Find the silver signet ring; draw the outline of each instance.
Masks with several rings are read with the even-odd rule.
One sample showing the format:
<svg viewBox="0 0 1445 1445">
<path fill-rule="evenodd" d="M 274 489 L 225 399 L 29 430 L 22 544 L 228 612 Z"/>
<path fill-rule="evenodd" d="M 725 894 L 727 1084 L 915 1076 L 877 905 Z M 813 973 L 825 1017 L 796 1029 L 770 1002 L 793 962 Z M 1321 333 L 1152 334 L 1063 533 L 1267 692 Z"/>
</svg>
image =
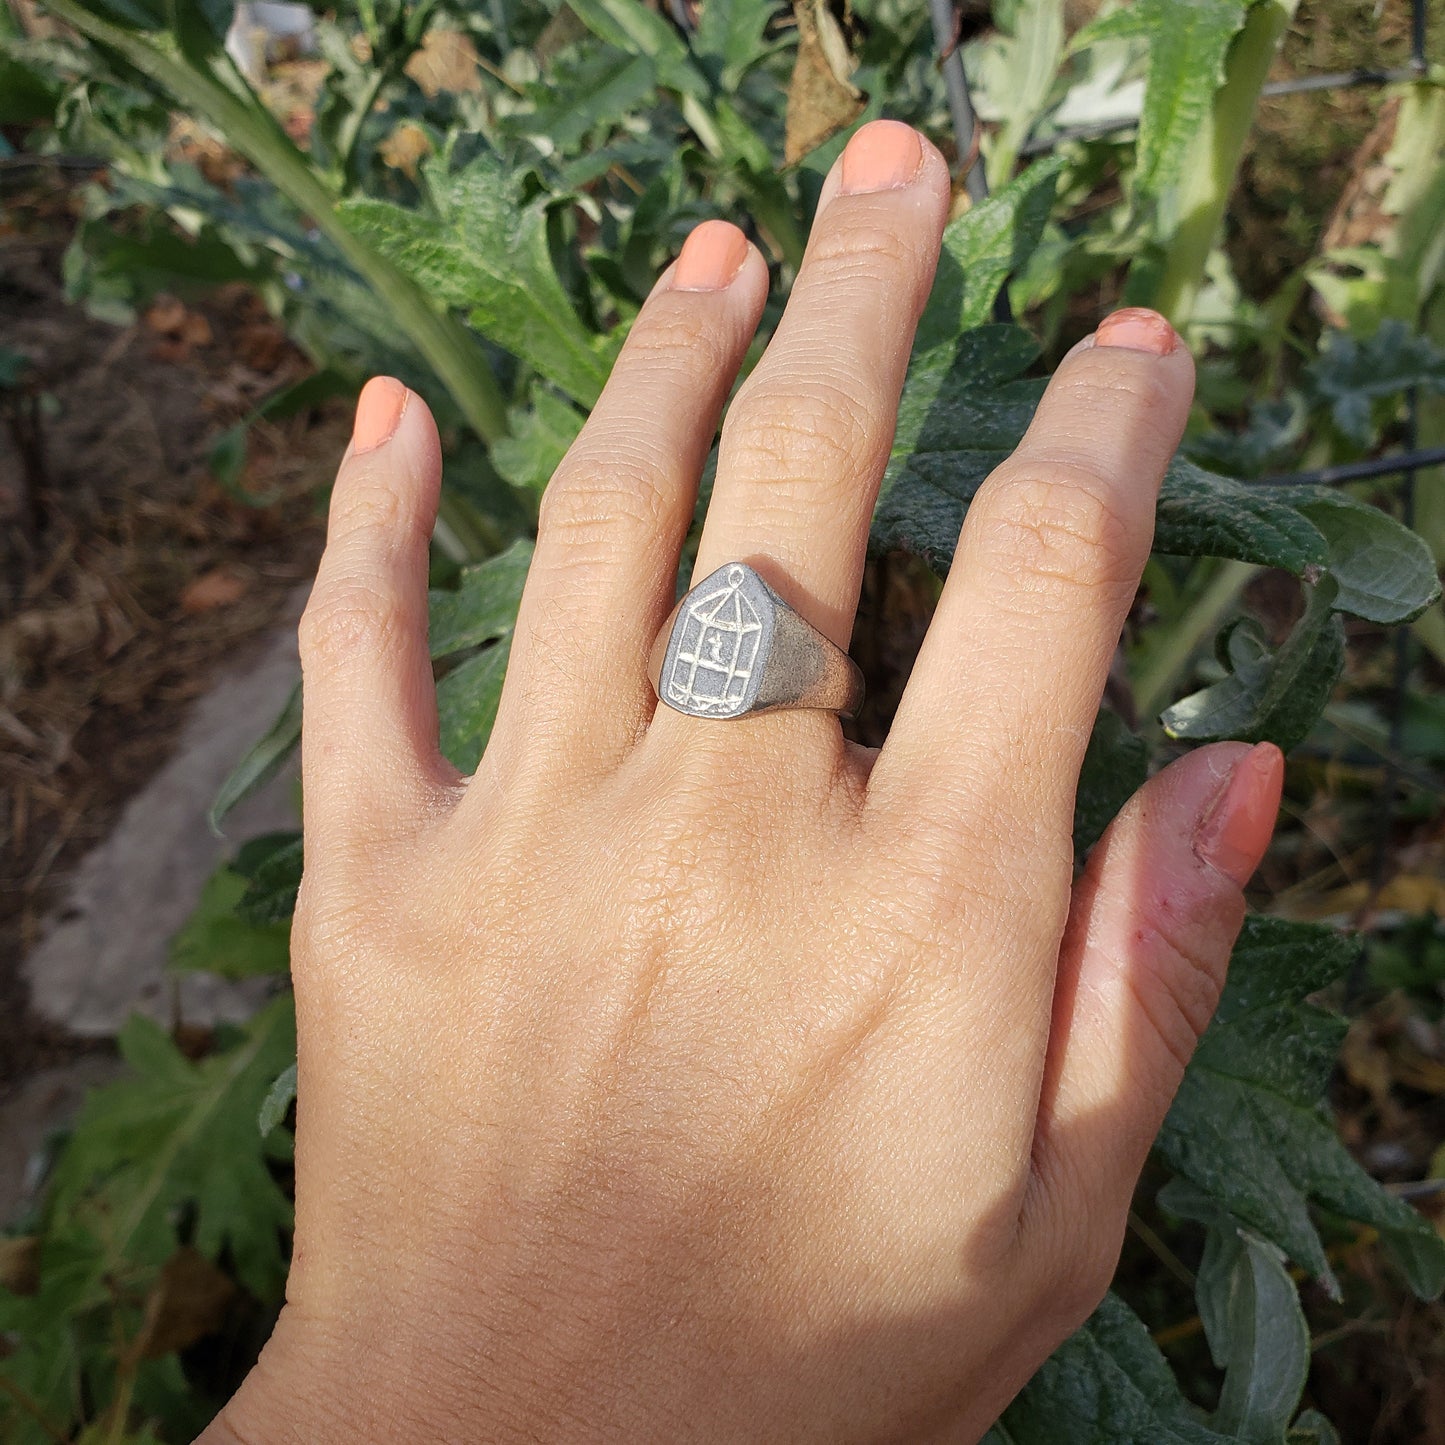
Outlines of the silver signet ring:
<svg viewBox="0 0 1445 1445">
<path fill-rule="evenodd" d="M 822 709 L 848 716 L 856 714 L 865 693 L 861 671 L 851 659 L 779 597 L 752 567 L 735 561 L 716 570 L 682 597 L 658 635 L 649 658 L 649 677 L 660 700 L 677 711 L 696 717 L 730 719 L 761 712 L 795 708 Z"/>
</svg>

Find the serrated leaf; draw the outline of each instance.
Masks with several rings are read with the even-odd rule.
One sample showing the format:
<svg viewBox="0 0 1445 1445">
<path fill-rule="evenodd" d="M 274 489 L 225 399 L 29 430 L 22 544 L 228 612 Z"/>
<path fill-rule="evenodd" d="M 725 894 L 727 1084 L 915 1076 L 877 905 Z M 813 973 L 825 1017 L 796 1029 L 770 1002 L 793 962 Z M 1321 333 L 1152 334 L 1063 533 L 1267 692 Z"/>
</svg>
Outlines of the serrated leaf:
<svg viewBox="0 0 1445 1445">
<path fill-rule="evenodd" d="M 1075 856 L 1082 857 L 1097 841 L 1125 803 L 1148 777 L 1147 750 L 1143 741 L 1131 731 L 1118 713 L 1105 709 L 1098 714 L 1082 763 L 1076 797 L 1074 827 Z"/>
<path fill-rule="evenodd" d="M 1363 340 L 1341 330 L 1328 333 L 1321 353 L 1305 370 L 1313 396 L 1328 406 L 1334 423 L 1348 439 L 1364 450 L 1377 440 L 1376 407 L 1383 400 L 1397 398 L 1412 386 L 1438 393 L 1445 390 L 1445 353 L 1427 337 L 1414 334 L 1397 318 L 1383 321 L 1373 336 Z"/>
<path fill-rule="evenodd" d="M 1028 1383 L 981 1445 L 1059 1445 L 1063 1442 L 1106 1442 L 1110 1445 L 1233 1445 L 1229 1440 L 1194 1419 L 1168 1365 L 1137 1316 L 1116 1296 L 1110 1293 L 1083 1328 L 1057 1350 Z"/>
<path fill-rule="evenodd" d="M 465 649 L 478 647 L 507 635 L 512 630 L 533 551 L 532 542 L 521 538 L 503 552 L 481 564 L 464 570 L 457 587 L 451 591 L 434 590 L 430 595 L 429 645 L 432 657 L 441 658 Z"/>
<path fill-rule="evenodd" d="M 256 1122 L 261 1103 L 278 1073 L 294 1058 L 295 1028 L 290 996 L 282 996 L 267 1006 L 238 1033 L 232 1045 L 197 1061 L 186 1058 L 162 1028 L 138 1016 L 128 1021 L 117 1040 L 131 1076 L 90 1093 L 56 1173 L 48 1211 L 50 1218 L 71 1214 L 98 1191 L 103 1192 L 109 1242 L 119 1258 L 160 1263 L 174 1251 L 176 1220 L 184 1214 L 190 1219 L 190 1243 L 211 1261 L 227 1249 L 241 1281 L 262 1300 L 276 1297 L 286 1274 L 280 1236 L 291 1223 L 291 1207 L 270 1173 Z"/>
<path fill-rule="evenodd" d="M 297 1083 L 297 1063 L 293 1063 L 277 1076 L 261 1103 L 257 1120 L 259 1132 L 263 1139 L 279 1126 L 296 1097 Z"/>
<path fill-rule="evenodd" d="M 917 329 L 913 352 L 918 357 L 940 345 L 953 345 L 961 333 L 983 326 L 990 318 L 996 297 L 1009 275 L 1023 267 L 1041 239 L 1064 165 L 1063 157 L 1053 157 L 1030 166 L 1020 176 L 951 222 L 945 230 L 936 278 Z"/>
<path fill-rule="evenodd" d="M 1388 1194 L 1351 1158 L 1339 1139 L 1324 1105 L 1326 1086 L 1345 1031 L 1344 1021 L 1303 1000 L 1347 970 L 1358 948 L 1353 941 L 1325 928 L 1251 915 L 1241 932 L 1217 1015 L 1200 1042 L 1155 1146 L 1163 1160 L 1238 1222 L 1280 1248 L 1334 1289 L 1333 1277 L 1309 1212 L 1312 1205 L 1376 1227 L 1415 1293 L 1432 1298 L 1445 1286 L 1445 1244 L 1421 1215 Z"/>
<path fill-rule="evenodd" d="M 780 8 L 776 0 L 704 0 L 693 41 L 693 51 L 700 61 L 711 62 L 719 85 L 732 91 L 743 73 L 762 54 L 764 32 L 771 17 Z"/>
<path fill-rule="evenodd" d="M 457 666 L 442 679 L 437 689 L 441 752 L 462 772 L 471 773 L 478 766 L 496 716 L 510 647 L 510 635 Z"/>
<path fill-rule="evenodd" d="M 284 766 L 299 742 L 301 723 L 301 688 L 298 682 L 275 721 L 263 736 L 248 751 L 221 786 L 208 814 L 208 821 L 212 830 L 219 834 L 222 820 L 240 802 L 271 780 Z"/>
<path fill-rule="evenodd" d="M 1312 580 L 1333 573 L 1339 588 L 1334 607 L 1370 620 L 1391 621 L 1417 616 L 1440 592 L 1425 544 L 1385 513 L 1323 487 L 1255 485 L 1214 474 L 1179 455 L 1169 465 L 1157 506 L 1154 551 L 1185 556 L 1214 556 L 1278 568 Z M 939 573 L 947 572 L 968 503 L 992 470 L 1012 452 L 1031 420 L 1045 382 L 1023 375 L 1037 356 L 1037 343 L 1015 326 L 984 325 L 962 333 L 953 348 L 936 343 L 914 357 L 904 389 L 895 438 L 872 527 L 871 544 L 878 552 L 898 548 L 926 557 Z"/>
<path fill-rule="evenodd" d="M 1247 6 L 1242 0 L 1136 0 L 1135 6 L 1149 23 L 1149 67 L 1137 141 L 1136 187 L 1144 196 L 1157 197 L 1178 180 L 1186 153 L 1213 102 L 1214 93 L 1222 82 L 1225 56 L 1234 37 L 1243 25 Z"/>
<path fill-rule="evenodd" d="M 553 266 L 547 238 L 546 198 L 524 201 L 518 176 L 508 173 L 495 158 L 483 155 L 452 174 L 438 160 L 423 165 L 423 176 L 436 210 L 431 214 L 372 199 L 350 200 L 337 207 L 351 226 L 444 306 L 466 310 L 473 325 L 486 337 L 530 364 L 586 408 L 594 404 L 607 378 L 613 356 L 613 343 L 590 333 L 580 322 Z"/>
<path fill-rule="evenodd" d="M 293 916 L 303 870 L 303 838 L 298 831 L 262 835 L 249 841 L 240 848 L 231 866 L 248 884 L 236 907 L 237 916 L 245 922 L 256 925 L 271 925 Z"/>
<path fill-rule="evenodd" d="M 250 881 L 228 865 L 220 868 L 207 880 L 195 911 L 171 941 L 168 966 L 177 971 L 202 971 L 230 979 L 285 973 L 289 970 L 289 927 L 285 920 L 256 923 L 239 915 L 238 909 L 250 886 Z"/>
<path fill-rule="evenodd" d="M 1249 742 L 1271 741 L 1287 752 L 1305 740 L 1328 701 L 1345 665 L 1343 624 L 1334 611 L 1336 588 L 1332 577 L 1326 576 L 1312 592 L 1305 612 L 1278 651 L 1271 651 L 1259 624 L 1250 618 L 1240 619 L 1223 633 L 1222 660 L 1230 671 L 1221 680 L 1177 702 L 1161 715 L 1160 722 L 1170 737 L 1198 743 L 1232 738 Z"/>
<path fill-rule="evenodd" d="M 499 474 L 513 485 L 540 496 L 581 428 L 584 418 L 573 406 L 548 391 L 539 391 L 530 407 L 514 410 L 510 435 L 493 444 L 490 450 L 491 460 Z"/>
<path fill-rule="evenodd" d="M 569 7 L 594 34 L 618 50 L 647 56 L 657 67 L 660 84 L 701 99 L 709 95 L 707 81 L 692 59 L 688 47 L 676 30 L 663 16 L 634 0 L 569 0 Z"/>
</svg>

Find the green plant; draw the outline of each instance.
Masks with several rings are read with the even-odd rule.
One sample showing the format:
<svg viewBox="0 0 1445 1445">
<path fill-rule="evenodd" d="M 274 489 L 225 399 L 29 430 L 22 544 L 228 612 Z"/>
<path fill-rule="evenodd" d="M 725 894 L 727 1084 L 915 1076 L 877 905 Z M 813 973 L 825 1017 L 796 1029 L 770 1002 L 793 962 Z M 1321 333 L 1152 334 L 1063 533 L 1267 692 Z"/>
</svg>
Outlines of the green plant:
<svg viewBox="0 0 1445 1445">
<path fill-rule="evenodd" d="M 463 770 L 476 766 L 494 715 L 540 494 L 595 398 L 638 303 L 690 224 L 716 209 L 752 217 L 777 269 L 770 327 L 799 258 L 809 209 L 843 132 L 780 172 L 790 121 L 784 87 L 799 42 L 768 0 L 707 0 L 691 36 L 637 0 L 502 0 L 488 8 L 365 2 L 318 23 L 329 66 L 305 149 L 294 142 L 219 49 L 224 7 L 182 0 L 47 0 L 88 42 L 5 40 L 5 57 L 60 101 L 45 143 L 92 145 L 112 158 L 109 186 L 93 190 L 69 266 L 74 294 L 114 315 L 164 288 L 242 277 L 261 290 L 334 387 L 387 368 L 427 391 L 454 438 L 431 616 L 443 749 Z M 1021 437 L 1042 388 L 1036 362 L 1077 319 L 1083 288 L 1103 285 L 1164 306 L 1207 354 L 1197 423 L 1164 483 L 1144 614 L 1127 648 L 1141 727 L 1102 711 L 1080 783 L 1076 840 L 1082 854 L 1172 739 L 1269 738 L 1291 748 L 1319 735 L 1345 661 L 1345 621 L 1391 627 L 1418 617 L 1440 593 L 1429 549 L 1382 510 L 1339 488 L 1253 482 L 1265 469 L 1354 457 L 1389 440 L 1406 390 L 1445 388 L 1440 351 L 1402 323 L 1316 337 L 1291 308 L 1245 302 L 1218 247 L 1220 225 L 1265 71 L 1292 6 L 1284 0 L 1147 0 L 1104 16 L 1067 43 L 1056 0 L 1015 0 L 967 55 L 983 113 L 998 119 L 987 150 L 994 197 L 954 220 L 916 345 L 872 537 L 875 551 L 915 553 L 943 573 L 972 492 Z M 1325 1238 L 1353 1225 L 1377 1231 L 1411 1289 L 1428 1298 L 1445 1286 L 1445 1247 L 1427 1220 L 1374 1183 L 1337 1141 L 1324 1099 L 1343 1024 L 1307 1000 L 1349 969 L 1356 947 L 1331 930 L 1257 917 L 1242 934 L 1221 1012 L 1202 1043 L 1155 1151 L 1170 1183 L 1148 1209 L 1200 1259 L 1195 1295 L 1216 1377 L 1179 1380 L 1132 1307 L 1115 1294 L 1030 1384 L 989 1437 L 994 1445 L 1086 1438 L 1120 1442 L 1330 1442 L 1332 1427 L 1300 1404 L 1309 1365 L 1308 1335 L 1292 1266 L 1337 1293 Z M 284 1226 L 290 1022 L 282 1000 L 192 1063 L 150 1026 L 134 1024 L 121 1043 L 138 1076 L 96 1096 L 63 1152 L 45 1205 L 4 1267 L 0 1325 L 18 1345 L 0 1364 L 0 1415 L 17 1439 L 180 1440 L 203 1412 L 193 1329 L 167 1333 L 178 1271 L 243 1289 L 259 1310 L 276 1300 Z M 217 876 L 174 950 L 176 967 L 280 975 L 303 854 L 299 833 L 254 840 Z M 846 111 L 863 120 L 882 107 L 942 134 L 943 99 L 927 29 L 911 6 L 870 0 L 847 91 Z M 255 168 L 218 184 L 162 144 L 172 108 L 191 111 Z M 214 822 L 287 755 L 300 729 L 296 698 L 217 799 Z M 1234 617 L 1246 582 L 1264 568 L 1298 579 L 1296 622 Z M 1137 134 L 1076 141 L 1017 172 L 1025 142 L 1096 115 L 1122 115 Z M 1239 377 L 1263 358 L 1277 394 L 1249 407 Z M 1001 292 L 1030 325 L 993 321 Z M 234 436 L 218 465 L 241 467 Z"/>
</svg>

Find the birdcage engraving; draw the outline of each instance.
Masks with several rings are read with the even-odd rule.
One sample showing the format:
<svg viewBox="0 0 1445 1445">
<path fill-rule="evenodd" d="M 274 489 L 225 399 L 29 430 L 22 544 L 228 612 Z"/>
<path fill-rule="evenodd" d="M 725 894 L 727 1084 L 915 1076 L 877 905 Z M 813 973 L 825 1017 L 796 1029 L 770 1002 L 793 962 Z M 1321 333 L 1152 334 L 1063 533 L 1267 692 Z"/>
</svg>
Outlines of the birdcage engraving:
<svg viewBox="0 0 1445 1445">
<path fill-rule="evenodd" d="M 675 647 L 668 683 L 669 700 L 681 709 L 696 714 L 728 716 L 743 710 L 748 684 L 757 660 L 764 625 L 757 611 L 742 589 L 747 574 L 740 565 L 728 568 L 724 582 L 695 599 L 685 611 Z"/>
</svg>

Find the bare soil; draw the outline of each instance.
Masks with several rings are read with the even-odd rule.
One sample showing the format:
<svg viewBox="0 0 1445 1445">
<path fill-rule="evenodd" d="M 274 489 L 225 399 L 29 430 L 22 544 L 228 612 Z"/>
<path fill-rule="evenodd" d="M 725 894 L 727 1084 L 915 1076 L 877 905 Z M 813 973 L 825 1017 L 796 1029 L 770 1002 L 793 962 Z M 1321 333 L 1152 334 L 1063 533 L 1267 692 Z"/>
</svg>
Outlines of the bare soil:
<svg viewBox="0 0 1445 1445">
<path fill-rule="evenodd" d="M 221 489 L 206 464 L 211 441 L 270 391 L 310 369 L 253 295 L 233 288 L 194 308 L 160 297 L 129 327 L 101 324 L 64 298 L 60 263 L 74 224 L 71 178 L 56 176 L 7 201 L 0 223 L 0 346 L 27 359 L 20 390 L 0 391 L 0 950 L 0 1086 L 74 1049 L 70 1040 L 30 1019 L 18 968 L 73 863 L 107 831 L 119 807 L 163 762 L 189 703 L 275 619 L 287 595 L 313 571 L 324 534 L 318 497 L 345 442 L 347 418 L 338 406 L 254 429 L 242 487 L 274 501 L 255 507 Z"/>
</svg>

